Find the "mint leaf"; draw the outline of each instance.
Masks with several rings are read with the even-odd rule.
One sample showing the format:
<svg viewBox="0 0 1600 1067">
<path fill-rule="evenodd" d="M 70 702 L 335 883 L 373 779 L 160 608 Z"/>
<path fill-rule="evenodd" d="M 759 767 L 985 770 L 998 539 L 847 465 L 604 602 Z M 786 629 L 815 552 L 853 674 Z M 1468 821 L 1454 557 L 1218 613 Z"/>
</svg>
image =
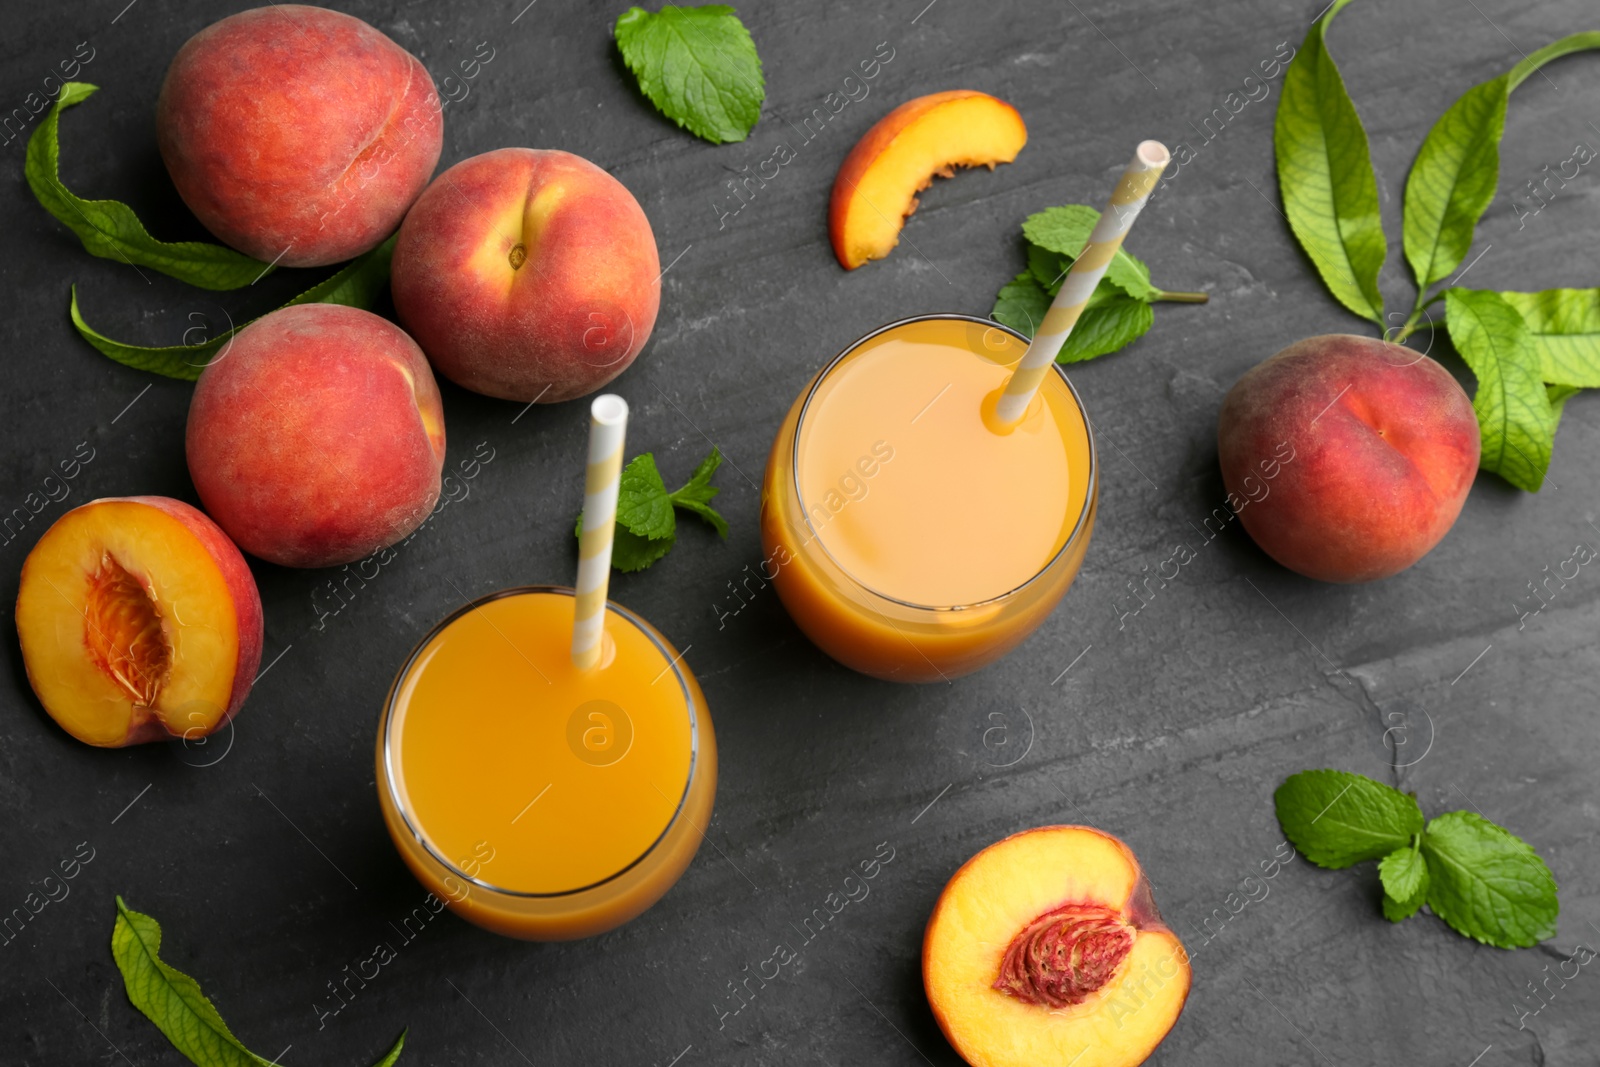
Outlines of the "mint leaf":
<svg viewBox="0 0 1600 1067">
<path fill-rule="evenodd" d="M 625 63 L 637 79 L 642 92 L 667 118 L 712 143 L 743 141 L 758 120 L 765 95 L 763 71 L 754 42 L 731 6 L 682 7 L 670 5 L 653 14 L 634 6 L 618 18 L 613 32 Z"/>
<path fill-rule="evenodd" d="M 1452 288 L 1445 291 L 1448 327 L 1454 346 L 1479 381 L 1472 402 L 1479 421 L 1481 441 L 1480 468 L 1497 473 L 1513 485 L 1531 492 L 1540 490 L 1551 459 L 1556 416 L 1541 378 L 1539 360 L 1523 317 L 1500 295 L 1490 291 Z"/>
<path fill-rule="evenodd" d="M 163 242 L 151 237 L 130 207 L 115 200 L 83 200 L 65 188 L 59 180 L 58 121 L 62 111 L 90 97 L 98 88 L 89 83 L 69 82 L 62 87 L 51 110 L 28 139 L 24 171 L 28 184 L 42 206 L 79 237 L 87 251 L 96 256 L 139 266 L 146 266 L 207 290 L 229 290 L 246 286 L 271 270 L 270 266 L 221 245 L 201 242 Z"/>
<path fill-rule="evenodd" d="M 1328 868 L 1342 868 L 1366 860 L 1379 859 L 1394 850 L 1408 845 L 1414 835 L 1423 831 L 1423 815 L 1414 798 L 1362 775 L 1328 769 L 1304 771 L 1289 777 L 1274 794 L 1276 814 L 1291 843 L 1313 863 Z"/>
<path fill-rule="evenodd" d="M 1386 918 L 1395 923 L 1401 922 L 1415 914 L 1426 901 L 1428 882 L 1427 868 L 1424 862 L 1422 869 L 1422 875 L 1417 890 L 1409 897 L 1399 901 L 1385 893 L 1382 901 L 1382 909 Z"/>
<path fill-rule="evenodd" d="M 1384 326 L 1383 301 L 1376 281 L 1388 250 L 1381 221 L 1377 188 L 1364 128 L 1325 44 L 1325 28 L 1350 0 L 1335 0 L 1328 12 L 1311 27 L 1299 52 L 1287 69 L 1275 121 L 1274 147 L 1281 195 L 1289 225 L 1334 296 L 1352 312 Z"/>
<path fill-rule="evenodd" d="M 636 457 L 621 471 L 616 521 L 618 525 L 630 532 L 649 539 L 661 539 L 674 537 L 675 521 L 672 503 L 651 453 L 646 452 Z"/>
<path fill-rule="evenodd" d="M 174 969 L 160 959 L 161 928 L 154 918 L 131 910 L 119 895 L 116 899 L 118 912 L 111 939 L 112 954 L 124 980 L 129 1001 L 158 1027 L 178 1051 L 200 1067 L 276 1067 L 271 1062 L 249 1051 L 232 1033 L 194 979 Z M 375 1067 L 392 1067 L 403 1048 L 405 1032 Z"/>
<path fill-rule="evenodd" d="M 728 527 L 722 516 L 709 503 L 721 491 L 709 482 L 722 461 L 720 451 L 713 446 L 712 452 L 698 465 L 687 484 L 672 493 L 667 492 L 652 453 L 643 453 L 631 460 L 621 472 L 612 558 L 613 567 L 626 573 L 645 569 L 664 556 L 674 546 L 676 533 L 675 507 L 681 507 L 701 517 L 726 538 Z M 575 537 L 581 538 L 584 518 L 580 512 L 575 524 Z"/>
<path fill-rule="evenodd" d="M 1073 330 L 1054 359 L 1059 363 L 1079 362 L 1118 350 L 1145 334 L 1153 324 L 1153 310 L 1147 302 L 1126 295 L 1118 286 L 1103 280 L 1092 295 Z M 1019 275 L 998 293 L 991 317 L 1031 339 L 1051 304 L 1051 294 L 1038 282 L 1036 273 L 1029 271 Z"/>
<path fill-rule="evenodd" d="M 1427 881 L 1427 867 L 1417 848 L 1408 846 L 1397 850 L 1384 857 L 1379 863 L 1379 875 L 1386 895 L 1399 903 L 1408 901 L 1417 896 Z"/>
<path fill-rule="evenodd" d="M 722 461 L 720 450 L 714 445 L 711 452 L 697 467 L 687 484 L 669 495 L 674 506 L 683 508 L 697 515 L 712 526 L 722 538 L 726 539 L 729 529 L 727 521 L 709 504 L 721 490 L 709 483 Z"/>
<path fill-rule="evenodd" d="M 1437 120 L 1424 141 L 1408 177 L 1404 203 L 1404 250 L 1422 291 L 1446 277 L 1459 265 L 1472 243 L 1476 224 L 1494 196 L 1498 180 L 1499 154 L 1509 93 L 1543 64 L 1571 52 L 1600 47 L 1600 31 L 1569 35 L 1523 59 L 1512 71 L 1469 89 Z"/>
<path fill-rule="evenodd" d="M 1600 288 L 1585 289 L 1553 289 L 1535 293 L 1501 292 L 1500 296 L 1521 314 L 1528 328 L 1539 362 L 1541 379 L 1548 383 L 1589 388 L 1600 387 Z"/>
<path fill-rule="evenodd" d="M 1025 271 L 1001 288 L 991 312 L 992 318 L 1031 339 L 1037 327 L 1047 312 L 1052 298 L 1033 272 Z"/>
<path fill-rule="evenodd" d="M 1503 948 L 1528 947 L 1556 934 L 1559 905 L 1557 885 L 1544 861 L 1525 842 L 1475 813 L 1460 811 L 1440 815 L 1429 822 L 1421 844 L 1430 874 L 1426 900 L 1432 911 L 1460 933 L 1481 942 Z"/>
<path fill-rule="evenodd" d="M 1102 298 L 1098 289 L 1055 358 L 1057 363 L 1075 363 L 1119 350 L 1145 334 L 1153 326 L 1154 308 L 1142 300 L 1123 295 Z"/>
<path fill-rule="evenodd" d="M 675 533 L 656 539 L 645 538 L 619 526 L 615 531 L 612 555 L 612 566 L 619 571 L 630 573 L 644 570 L 668 553 L 675 544 Z"/>
<path fill-rule="evenodd" d="M 1099 219 L 1100 212 L 1086 205 L 1074 204 L 1049 208 L 1029 216 L 1023 223 L 1023 235 L 1032 245 L 1067 257 L 1067 265 L 1080 254 Z M 1163 292 L 1152 284 L 1148 267 L 1124 248 L 1119 248 L 1108 267 L 1104 277 L 1129 295 L 1144 301 L 1159 300 Z M 1055 277 L 1054 281 L 1043 278 L 1039 280 L 1053 293 L 1060 288 L 1062 277 Z M 1034 262 L 1030 253 L 1030 268 Z"/>
<path fill-rule="evenodd" d="M 146 347 L 127 344 L 108 338 L 94 330 L 82 316 L 73 285 L 69 310 L 74 325 L 84 340 L 115 361 L 134 368 L 185 380 L 196 380 L 204 368 L 247 323 L 230 329 L 204 342 L 168 347 Z M 395 238 L 391 236 L 384 243 L 350 262 L 334 274 L 283 305 L 285 307 L 309 303 L 341 304 L 370 310 L 387 284 Z"/>
<path fill-rule="evenodd" d="M 1075 257 L 1048 249 L 1042 246 L 1029 242 L 1027 248 L 1028 274 L 1052 297 L 1058 292 Z M 1114 284 L 1103 278 L 1101 285 Z"/>
</svg>

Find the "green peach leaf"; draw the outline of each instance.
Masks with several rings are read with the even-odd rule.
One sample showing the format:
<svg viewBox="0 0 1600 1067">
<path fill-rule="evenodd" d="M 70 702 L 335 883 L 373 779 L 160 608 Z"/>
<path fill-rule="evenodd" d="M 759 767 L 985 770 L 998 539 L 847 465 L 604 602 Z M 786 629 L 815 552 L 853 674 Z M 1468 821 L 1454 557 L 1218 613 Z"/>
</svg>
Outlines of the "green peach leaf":
<svg viewBox="0 0 1600 1067">
<path fill-rule="evenodd" d="M 1479 421 L 1481 442 L 1480 467 L 1500 475 L 1512 484 L 1529 492 L 1540 491 L 1551 457 L 1557 416 L 1540 375 L 1540 365 L 1526 323 L 1516 309 L 1496 292 L 1453 288 L 1445 290 L 1447 323 L 1452 342 L 1478 381 L 1472 404 Z"/>
<path fill-rule="evenodd" d="M 250 322 L 229 329 L 215 337 L 195 344 L 161 347 L 136 346 L 111 339 L 93 329 L 83 317 L 73 285 L 69 310 L 73 324 L 85 341 L 115 361 L 134 368 L 184 380 L 196 380 L 205 367 Z M 310 303 L 339 304 L 367 309 L 374 304 L 387 284 L 395 238 L 391 237 L 382 244 L 347 264 L 334 274 L 286 303 L 284 307 Z"/>
<path fill-rule="evenodd" d="M 130 909 L 118 895 L 116 918 L 111 941 L 112 955 L 122 975 L 129 1001 L 158 1027 L 178 1051 L 199 1067 L 278 1067 L 247 1049 L 234 1035 L 194 979 L 165 963 L 159 956 L 163 932 L 154 918 Z M 393 1067 L 403 1048 L 406 1035 L 403 1031 L 396 1043 L 374 1067 Z"/>
<path fill-rule="evenodd" d="M 1500 292 L 1500 296 L 1521 314 L 1526 324 L 1539 359 L 1541 380 L 1551 384 L 1589 388 L 1600 387 L 1600 288 L 1584 289 L 1552 289 L 1539 292 Z"/>
<path fill-rule="evenodd" d="M 1503 134 L 1509 94 L 1525 79 L 1549 61 L 1580 50 L 1600 48 L 1600 31 L 1569 35 L 1524 58 L 1510 72 L 1468 89 L 1435 123 L 1417 154 L 1407 181 L 1404 202 L 1404 249 L 1422 291 L 1448 276 L 1461 263 L 1471 245 L 1476 225 L 1495 195 L 1499 169 L 1499 147 Z"/>
<path fill-rule="evenodd" d="M 60 182 L 58 129 L 60 112 L 85 100 L 98 89 L 89 83 L 69 82 L 62 87 L 51 109 L 29 138 L 23 174 L 40 205 L 75 234 L 90 254 L 136 266 L 145 266 L 202 288 L 213 290 L 232 290 L 251 284 L 274 268 L 222 245 L 199 242 L 163 242 L 152 237 L 130 207 L 115 200 L 85 200 L 72 193 Z"/>
<path fill-rule="evenodd" d="M 1287 69 L 1275 121 L 1274 147 L 1281 195 L 1289 225 L 1334 296 L 1353 313 L 1384 326 L 1383 301 L 1376 280 L 1388 252 L 1366 133 L 1325 43 L 1325 28 L 1350 0 L 1335 0 L 1326 14 L 1309 29 L 1301 49 Z"/>
</svg>

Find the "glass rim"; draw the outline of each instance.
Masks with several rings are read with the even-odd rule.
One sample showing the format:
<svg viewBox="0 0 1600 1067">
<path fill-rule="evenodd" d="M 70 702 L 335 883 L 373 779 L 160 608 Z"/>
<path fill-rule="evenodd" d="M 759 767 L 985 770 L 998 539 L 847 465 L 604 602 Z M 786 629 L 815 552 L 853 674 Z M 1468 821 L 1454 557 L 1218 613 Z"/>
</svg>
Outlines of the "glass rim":
<svg viewBox="0 0 1600 1067">
<path fill-rule="evenodd" d="M 399 794 L 392 738 L 397 694 L 424 649 L 450 625 L 488 603 L 511 596 L 542 593 L 576 597 L 576 591 L 571 587 L 539 584 L 510 587 L 481 596 L 458 607 L 429 630 L 413 647 L 395 676 L 384 702 L 381 737 L 386 795 L 415 843 L 452 875 L 499 896 L 528 899 L 556 899 L 572 897 L 606 885 L 622 877 L 652 855 L 684 815 L 699 766 L 699 720 L 701 708 L 679 666 L 681 654 L 675 656 L 648 621 L 608 598 L 604 607 L 641 631 L 667 660 L 683 696 L 689 718 L 689 766 L 684 789 L 662 831 L 636 858 L 608 876 L 580 887 L 550 892 L 517 891 L 468 875 L 438 851 L 421 830 L 408 804 L 403 803 Z"/>
<path fill-rule="evenodd" d="M 858 578 L 835 558 L 812 523 L 800 484 L 800 442 L 807 414 L 819 388 L 839 364 L 867 342 L 891 330 L 917 323 L 931 321 L 959 321 L 1002 330 L 1027 346 L 1029 340 L 1018 331 L 995 320 L 957 313 L 929 313 L 895 320 L 863 335 L 836 354 L 814 378 L 808 387 L 795 423 L 790 459 L 792 488 L 810 538 L 834 567 L 855 586 L 884 601 L 921 612 L 956 612 L 991 606 L 1015 596 L 1037 581 L 1077 544 L 1085 529 L 1093 504 L 1089 491 L 1097 484 L 1098 460 L 1093 428 L 1082 399 L 1059 363 L 1050 364 L 1065 385 L 1083 422 L 1089 451 L 1089 468 L 1085 483 L 1084 503 L 1071 532 L 1057 551 L 1031 576 L 1015 587 L 982 600 L 960 605 L 928 605 L 906 600 L 884 593 Z"/>
</svg>

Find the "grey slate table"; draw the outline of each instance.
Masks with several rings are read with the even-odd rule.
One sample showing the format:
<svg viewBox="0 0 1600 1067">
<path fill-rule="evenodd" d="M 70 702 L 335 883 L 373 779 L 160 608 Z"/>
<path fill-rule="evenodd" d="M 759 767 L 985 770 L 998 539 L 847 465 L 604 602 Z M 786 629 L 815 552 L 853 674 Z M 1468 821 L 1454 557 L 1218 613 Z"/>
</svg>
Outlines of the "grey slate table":
<svg viewBox="0 0 1600 1067">
<path fill-rule="evenodd" d="M 613 582 L 613 596 L 658 624 L 687 653 L 712 705 L 723 769 L 709 840 L 678 887 L 633 925 L 585 943 L 534 946 L 495 937 L 444 914 L 407 939 L 399 927 L 424 897 L 384 835 L 375 798 L 371 749 L 381 696 L 409 647 L 466 595 L 571 575 L 584 409 L 577 403 L 529 411 L 444 386 L 452 466 L 480 448 L 495 458 L 321 630 L 314 595 L 330 575 L 254 564 L 266 608 L 265 672 L 225 747 L 91 750 L 54 727 L 28 690 L 13 634 L 0 643 L 0 912 L 84 844 L 93 860 L 0 954 L 0 1063 L 176 1065 L 182 1059 L 127 1002 L 107 947 L 117 893 L 163 922 L 168 961 L 197 977 L 246 1044 L 287 1064 L 367 1064 L 410 1026 L 403 1064 L 955 1064 L 920 990 L 920 932 L 941 885 L 972 852 L 1029 825 L 1082 821 L 1123 836 L 1147 865 L 1165 914 L 1196 956 L 1188 1009 L 1152 1062 L 1167 1064 L 1600 1064 L 1600 975 L 1587 966 L 1535 1015 L 1528 988 L 1582 943 L 1600 944 L 1600 729 L 1596 725 L 1600 576 L 1587 569 L 1535 617 L 1526 585 L 1600 535 L 1600 401 L 1582 394 L 1568 404 L 1547 486 L 1535 497 L 1482 474 L 1453 532 L 1424 562 L 1390 581 L 1353 588 L 1314 584 L 1272 565 L 1234 524 L 1202 546 L 1194 530 L 1222 499 L 1213 434 L 1220 397 L 1243 370 L 1298 337 L 1361 328 L 1326 295 L 1279 218 L 1270 139 L 1278 93 L 1204 126 L 1261 61 L 1301 42 L 1317 0 L 742 4 L 768 72 L 768 107 L 748 142 L 713 148 L 659 118 L 627 80 L 608 33 L 622 5 L 354 1 L 339 5 L 389 33 L 441 78 L 486 41 L 496 56 L 447 110 L 443 165 L 507 144 L 572 149 L 613 172 L 644 204 L 668 269 L 655 336 L 618 387 L 634 407 L 633 449 L 653 449 L 671 481 L 719 444 L 729 541 L 691 522 L 664 563 Z M 1210 292 L 1209 306 L 1161 306 L 1145 340 L 1073 373 L 1099 429 L 1103 469 L 1099 522 L 1082 574 L 1050 621 L 1006 662 L 950 685 L 895 687 L 838 668 L 797 633 L 770 587 L 733 599 L 758 560 L 758 482 L 779 417 L 824 358 L 885 320 L 934 310 L 982 314 L 1022 261 L 1019 221 L 1053 203 L 1102 201 L 1136 140 L 1149 135 L 1196 151 L 1133 234 L 1159 285 Z M 78 340 L 66 318 L 70 282 L 103 332 L 152 345 L 272 307 L 322 275 L 285 271 L 241 292 L 210 294 L 88 254 L 28 194 L 20 136 L 0 146 L 4 511 L 20 503 L 61 460 L 92 450 L 69 495 L 0 549 L 0 601 L 14 599 L 21 560 L 52 519 L 93 497 L 148 492 L 195 500 L 182 457 L 188 385 L 117 366 Z M 1242 884 L 1280 845 L 1270 794 L 1287 773 L 1321 765 L 1360 771 L 1417 792 L 1427 812 L 1475 808 L 1536 845 L 1562 883 L 1560 935 L 1541 949 L 1507 953 L 1463 940 L 1430 915 L 1388 925 L 1372 865 L 1331 873 L 1294 860 L 1241 908 Z M 166 63 L 188 35 L 246 3 L 110 2 L 8 6 L 0 109 L 16 106 L 85 41 L 93 54 L 78 76 L 103 90 L 65 118 L 63 180 L 82 195 L 124 198 L 165 239 L 205 236 L 174 195 L 154 147 L 153 103 Z M 1369 130 L 1391 236 L 1407 167 L 1429 124 L 1463 91 L 1553 38 L 1600 23 L 1584 0 L 1355 3 L 1336 22 L 1330 41 Z M 856 138 L 895 103 L 956 86 L 988 90 L 1019 106 L 1031 138 L 1016 164 L 935 184 L 891 258 L 846 275 L 828 249 L 824 209 L 837 164 Z M 1587 168 L 1536 215 L 1519 219 L 1506 195 L 1600 137 L 1600 68 L 1579 55 L 1530 80 L 1513 96 L 1500 195 L 1480 227 L 1472 283 L 1517 289 L 1596 284 L 1600 174 Z M 881 843 L 894 853 L 874 882 L 743 1008 L 730 991 Z M 884 41 L 894 52 L 870 90 L 801 145 L 792 128 Z M 797 155 L 734 216 L 726 183 L 783 143 Z M 1186 540 L 1199 557 L 1135 616 L 1129 587 Z M 329 992 L 386 941 L 397 957 L 340 1002 Z M 1383 281 L 1392 307 L 1412 299 L 1396 241 Z"/>
</svg>

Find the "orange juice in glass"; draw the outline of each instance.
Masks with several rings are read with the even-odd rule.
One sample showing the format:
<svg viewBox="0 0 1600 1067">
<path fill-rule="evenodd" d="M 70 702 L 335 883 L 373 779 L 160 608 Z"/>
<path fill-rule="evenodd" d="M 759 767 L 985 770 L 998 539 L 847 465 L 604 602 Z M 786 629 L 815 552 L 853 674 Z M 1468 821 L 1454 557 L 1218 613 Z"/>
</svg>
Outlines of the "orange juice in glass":
<svg viewBox="0 0 1600 1067">
<path fill-rule="evenodd" d="M 1047 374 L 1020 421 L 1006 427 L 993 414 L 998 396 L 1029 343 L 1022 335 L 992 321 L 956 315 L 931 315 L 894 322 L 857 341 L 823 368 L 796 400 L 779 430 L 766 469 L 760 522 L 767 569 L 787 610 L 812 641 L 845 666 L 887 680 L 927 682 L 952 679 L 996 661 L 1031 633 L 1053 609 L 1080 568 L 1094 522 L 1098 475 L 1094 442 L 1080 399 L 1059 366 Z"/>
<path fill-rule="evenodd" d="M 569 649 L 575 612 L 572 588 L 531 586 L 504 590 L 467 605 L 440 623 L 412 652 L 389 692 L 377 743 L 377 783 L 385 822 L 402 857 L 421 883 L 462 917 L 500 934 L 534 940 L 564 940 L 605 932 L 640 914 L 673 885 L 695 854 L 711 814 L 716 778 L 716 747 L 702 692 L 681 657 L 658 631 L 632 612 L 608 602 L 598 665 L 586 671 L 575 666 Z"/>
</svg>

